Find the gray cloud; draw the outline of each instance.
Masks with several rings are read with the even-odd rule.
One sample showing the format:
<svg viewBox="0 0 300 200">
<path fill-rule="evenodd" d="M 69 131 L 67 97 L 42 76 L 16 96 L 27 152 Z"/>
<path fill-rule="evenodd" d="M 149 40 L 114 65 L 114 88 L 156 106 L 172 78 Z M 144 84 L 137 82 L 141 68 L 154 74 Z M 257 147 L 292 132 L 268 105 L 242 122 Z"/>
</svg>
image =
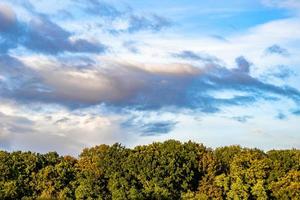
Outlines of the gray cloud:
<svg viewBox="0 0 300 200">
<path fill-rule="evenodd" d="M 296 73 L 290 69 L 286 67 L 282 66 L 279 66 L 279 70 L 274 72 L 272 75 L 277 78 L 284 80 L 285 80 L 291 77 L 292 76 L 296 75 Z"/>
<path fill-rule="evenodd" d="M 188 60 L 200 61 L 208 63 L 217 63 L 221 61 L 217 58 L 213 56 L 207 54 L 201 53 L 196 53 L 192 51 L 187 50 L 176 53 L 170 54 L 174 57 L 175 57 Z"/>
<path fill-rule="evenodd" d="M 168 133 L 173 130 L 176 124 L 176 122 L 172 122 L 168 121 L 169 122 L 161 122 L 145 124 L 142 127 L 143 136 L 150 136 L 164 134 Z"/>
<path fill-rule="evenodd" d="M 121 11 L 112 5 L 106 2 L 98 0 L 83 0 L 85 1 L 79 0 L 74 0 L 72 1 L 76 3 L 87 13 L 85 14 L 93 15 L 97 15 L 102 17 L 106 17 L 112 19 L 119 17 L 123 15 L 125 11 Z"/>
<path fill-rule="evenodd" d="M 123 46 L 129 50 L 130 52 L 135 53 L 139 53 L 139 50 L 137 46 L 139 44 L 135 41 L 129 40 L 131 41 L 125 41 L 123 44 Z"/>
<path fill-rule="evenodd" d="M 28 67 L 16 58 L 5 56 L 1 56 L 0 62 L 7 67 L 2 68 L 2 73 L 7 74 L 5 80 L 0 80 L 1 92 L 2 97 L 28 103 L 35 102 L 55 103 L 64 105 L 70 108 L 75 108 L 82 107 L 104 103 L 105 104 L 117 107 L 127 107 L 137 109 L 159 109 L 163 107 L 173 106 L 178 107 L 196 109 L 200 111 L 209 113 L 218 112 L 222 106 L 239 105 L 244 106 L 262 99 L 275 101 L 278 98 L 288 98 L 299 104 L 300 102 L 300 93 L 297 89 L 287 86 L 278 86 L 263 82 L 258 79 L 253 77 L 248 73 L 250 65 L 248 61 L 241 57 L 238 59 L 238 67 L 233 69 L 229 69 L 215 64 L 211 64 L 201 68 L 190 65 L 176 64 L 157 66 L 153 65 L 141 66 L 138 64 L 128 64 L 113 62 L 105 63 L 110 67 L 100 66 L 97 64 L 89 63 L 89 68 L 81 68 L 69 66 L 65 64 L 60 60 L 55 61 L 52 67 L 40 66 L 38 70 Z M 228 99 L 217 98 L 209 92 L 236 91 L 246 93 L 243 95 L 237 95 Z"/>
<path fill-rule="evenodd" d="M 127 30 L 129 33 L 133 33 L 142 30 L 148 30 L 156 32 L 161 30 L 164 28 L 171 26 L 172 23 L 167 19 L 163 17 L 156 15 L 152 15 L 148 17 L 141 16 L 135 15 L 131 15 L 129 19 L 129 26 L 127 29 Z"/>
<path fill-rule="evenodd" d="M 283 120 L 287 119 L 287 117 L 284 113 L 280 112 L 276 115 L 276 119 Z"/>
<path fill-rule="evenodd" d="M 30 102 L 32 99 L 28 97 L 45 93 L 49 92 L 49 87 L 43 83 L 42 78 L 33 70 L 27 67 L 19 60 L 17 58 L 6 55 L 0 55 L 0 75 L 4 76 L 0 81 L 0 96 L 18 100 L 16 101 L 22 100 L 20 101 L 26 100 Z"/>
<path fill-rule="evenodd" d="M 54 124 L 61 124 L 69 121 L 70 119 L 66 117 L 64 117 L 54 122 Z"/>
<path fill-rule="evenodd" d="M 250 67 L 252 64 L 242 56 L 239 57 L 235 59 L 237 60 L 235 60 L 238 67 L 238 69 L 237 67 L 238 72 L 245 73 L 249 73 L 250 71 Z"/>
<path fill-rule="evenodd" d="M 177 123 L 177 122 L 172 121 L 168 120 L 167 121 L 151 122 L 146 122 L 142 119 L 136 118 L 133 117 L 122 123 L 121 126 L 126 129 L 132 129 L 132 128 L 136 131 L 141 133 L 142 136 L 152 136 L 166 134 L 172 131 L 175 127 Z"/>
<path fill-rule="evenodd" d="M 300 116 L 300 110 L 295 110 L 292 112 L 295 116 L 296 115 Z"/>
<path fill-rule="evenodd" d="M 19 88 L 25 86 L 22 84 L 26 83 L 26 85 L 31 87 L 38 86 L 42 80 L 38 80 L 38 76 L 37 75 L 34 71 L 29 68 L 26 67 L 22 62 L 15 58 L 7 55 L 0 55 L 0 73 L 3 77 L 3 78 L 0 82 L 0 86 L 2 86 L 2 90 L 12 91 Z"/>
<path fill-rule="evenodd" d="M 0 40 L 1 48 L 1 53 L 6 53 L 9 49 L 13 49 L 20 45 L 25 47 L 33 51 L 40 53 L 52 54 L 56 54 L 64 52 L 70 52 L 79 53 L 81 52 L 98 53 L 104 52 L 106 50 L 106 46 L 98 42 L 92 42 L 85 39 L 71 39 L 72 34 L 50 20 L 47 16 L 39 14 L 28 23 L 18 21 L 12 9 L 8 7 L 4 9 L 0 7 L 0 27 L 0 36 L 2 39 Z"/>
<path fill-rule="evenodd" d="M 164 122 L 150 123 L 142 125 L 141 129 L 142 129 L 143 134 L 141 135 L 146 136 L 152 136 L 157 135 L 164 134 L 168 133 L 174 129 L 176 124 L 178 123 L 170 121 L 166 121 Z"/>
<path fill-rule="evenodd" d="M 264 73 L 262 76 L 263 79 L 268 79 L 273 78 L 273 77 L 284 81 L 290 78 L 291 77 L 296 75 L 296 72 L 295 72 L 287 66 L 283 65 L 278 65 L 280 66 L 276 66 L 273 68 Z"/>
<path fill-rule="evenodd" d="M 129 33 L 131 34 L 136 33 L 142 31 L 147 31 L 154 32 L 152 33 L 158 32 L 168 27 L 172 26 L 172 22 L 168 19 L 157 15 L 152 14 L 152 15 L 143 16 L 135 14 L 131 14 L 128 16 L 124 16 L 123 20 L 127 22 L 128 23 L 128 27 L 123 28 L 119 29 L 109 27 L 107 30 L 110 34 L 117 35 L 123 33 Z"/>
<path fill-rule="evenodd" d="M 104 70 L 88 69 L 69 68 L 63 67 L 58 64 L 57 68 L 45 69 L 42 68 L 38 71 L 32 71 L 30 68 L 20 64 L 19 69 L 10 74 L 14 76 L 24 76 L 24 78 L 19 80 L 20 84 L 15 84 L 13 77 L 7 77 L 7 80 L 2 81 L 3 96 L 27 102 L 33 101 L 50 102 L 68 105 L 69 106 L 91 105 L 100 103 L 104 103 L 121 106 L 152 107 L 161 107 L 167 102 L 175 105 L 183 102 L 182 95 L 192 78 L 198 70 L 191 67 L 187 67 L 178 73 L 172 74 L 161 72 L 153 72 L 142 69 L 135 66 L 124 66 L 117 64 Z M 2 62 L 7 64 L 20 62 L 16 58 L 8 57 L 2 57 Z M 158 93 L 163 98 L 163 102 L 157 97 Z M 179 81 L 181 85 L 174 85 Z M 29 71 L 23 74 L 22 71 Z M 9 66 L 5 69 L 9 70 Z M 13 85 L 14 89 L 10 89 Z"/>
<path fill-rule="evenodd" d="M 239 116 L 233 117 L 231 118 L 241 123 L 246 123 L 248 120 L 253 118 L 253 116 L 246 115 L 244 116 Z"/>
<path fill-rule="evenodd" d="M 15 13 L 14 13 L 12 9 L 6 5 L 4 5 L 0 4 L 0 44 L 1 48 L 0 49 L 0 53 L 5 53 L 11 48 L 15 48 L 17 47 L 18 35 L 18 24 Z M 16 35 L 14 34 L 12 33 L 16 33 Z"/>
<path fill-rule="evenodd" d="M 225 42 L 230 42 L 224 37 L 220 35 L 214 34 L 209 36 L 220 41 Z"/>
<path fill-rule="evenodd" d="M 283 56 L 289 56 L 289 54 L 288 50 L 276 44 L 273 45 L 265 49 L 265 53 L 266 55 L 277 54 Z"/>
<path fill-rule="evenodd" d="M 127 33 L 135 33 L 141 31 L 147 31 L 156 32 L 160 31 L 165 28 L 172 26 L 172 22 L 168 19 L 159 15 L 155 14 L 139 14 L 134 11 L 130 6 L 126 5 L 124 9 L 118 8 L 112 4 L 99 0 L 89 0 L 85 1 L 79 0 L 73 0 L 87 15 L 91 16 L 98 16 L 105 19 L 108 19 L 110 22 L 107 29 L 110 33 L 114 34 Z M 111 22 L 122 19 L 128 23 L 128 27 L 121 29 L 111 28 Z M 103 27 L 107 27 L 104 21 Z"/>
<path fill-rule="evenodd" d="M 29 22 L 28 27 L 28 31 L 23 44 L 28 48 L 34 51 L 52 54 L 55 54 L 66 51 L 71 52 L 84 52 L 99 53 L 105 51 L 106 47 L 102 44 L 97 42 L 91 42 L 84 39 L 80 39 L 72 40 L 70 39 L 71 33 L 65 30 L 45 17 L 40 17 Z"/>
<path fill-rule="evenodd" d="M 0 4 L 0 32 L 5 32 L 10 30 L 14 28 L 16 24 L 16 16 L 12 9 L 9 7 L 5 5 Z"/>
</svg>

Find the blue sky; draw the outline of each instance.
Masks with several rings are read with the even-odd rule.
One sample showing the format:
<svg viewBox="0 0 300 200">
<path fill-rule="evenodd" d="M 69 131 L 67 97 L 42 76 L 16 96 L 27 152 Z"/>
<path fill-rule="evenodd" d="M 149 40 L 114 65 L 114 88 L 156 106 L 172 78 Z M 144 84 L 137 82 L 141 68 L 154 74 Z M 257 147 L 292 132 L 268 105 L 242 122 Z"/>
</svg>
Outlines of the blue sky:
<svg viewBox="0 0 300 200">
<path fill-rule="evenodd" d="M 175 139 L 183 141 L 192 140 L 213 147 L 235 144 L 264 149 L 300 148 L 300 58 L 300 4 L 298 0 L 210 1 L 148 1 L 56 0 L 2 0 L 0 4 L 0 148 L 11 151 L 16 150 L 28 150 L 41 152 L 54 151 L 64 154 L 77 155 L 82 148 L 104 143 L 109 144 L 119 142 L 129 147 L 169 139 Z"/>
</svg>

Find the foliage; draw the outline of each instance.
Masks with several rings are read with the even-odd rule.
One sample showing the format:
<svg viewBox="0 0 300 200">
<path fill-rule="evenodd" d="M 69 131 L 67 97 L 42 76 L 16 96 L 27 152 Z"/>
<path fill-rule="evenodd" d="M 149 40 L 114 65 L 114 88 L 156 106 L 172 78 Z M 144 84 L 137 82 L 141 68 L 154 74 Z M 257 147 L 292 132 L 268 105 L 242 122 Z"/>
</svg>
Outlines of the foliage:
<svg viewBox="0 0 300 200">
<path fill-rule="evenodd" d="M 257 149 L 251 149 L 234 146 L 222 147 L 214 150 L 193 142 L 182 143 L 174 140 L 169 140 L 162 143 L 158 142 L 147 145 L 138 146 L 132 149 L 127 148 L 119 144 L 109 145 L 101 145 L 84 149 L 77 159 L 67 155 L 63 157 L 54 152 L 43 154 L 28 152 L 12 152 L 0 151 L 0 199 L 6 200 L 19 199 L 119 199 L 183 199 L 187 200 L 232 199 L 256 199 L 260 200 L 271 199 L 300 199 L 300 150 L 295 149 L 289 150 L 272 150 L 266 153 Z"/>
</svg>

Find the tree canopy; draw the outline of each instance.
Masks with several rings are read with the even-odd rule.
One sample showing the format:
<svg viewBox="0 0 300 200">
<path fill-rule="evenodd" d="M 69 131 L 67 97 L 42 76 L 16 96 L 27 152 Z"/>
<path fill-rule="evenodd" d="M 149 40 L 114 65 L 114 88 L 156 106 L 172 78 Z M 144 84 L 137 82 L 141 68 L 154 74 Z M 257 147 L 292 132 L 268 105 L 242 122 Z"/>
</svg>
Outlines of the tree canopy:
<svg viewBox="0 0 300 200">
<path fill-rule="evenodd" d="M 213 199 L 257 199 L 261 200 L 268 199 L 285 199 L 300 200 L 300 150 L 295 149 L 287 150 L 273 150 L 266 152 L 257 149 L 243 148 L 239 146 L 229 146 L 212 149 L 191 141 L 183 143 L 173 140 L 162 142 L 157 142 L 147 145 L 138 146 L 132 149 L 125 147 L 118 143 L 113 145 L 101 145 L 84 149 L 78 158 L 67 156 L 61 156 L 54 152 L 43 154 L 17 151 L 13 152 L 0 151 L 0 199 L 6 200 L 19 199 L 27 200 L 32 199 L 121 199 L 162 199 L 208 200 Z"/>
</svg>

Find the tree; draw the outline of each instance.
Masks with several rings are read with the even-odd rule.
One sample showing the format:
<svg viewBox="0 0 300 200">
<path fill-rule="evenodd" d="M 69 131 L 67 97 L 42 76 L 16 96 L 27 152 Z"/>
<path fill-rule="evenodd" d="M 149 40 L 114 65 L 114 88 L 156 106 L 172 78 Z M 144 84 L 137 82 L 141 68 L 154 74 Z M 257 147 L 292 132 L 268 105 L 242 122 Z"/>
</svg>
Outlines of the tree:
<svg viewBox="0 0 300 200">
<path fill-rule="evenodd" d="M 85 148 L 81 154 L 80 154 L 78 162 L 76 166 L 78 171 L 77 176 L 77 186 L 75 192 L 76 199 L 109 199 L 111 195 L 110 194 L 107 187 L 108 180 L 105 176 L 103 165 L 103 160 L 109 150 L 109 146 L 105 145 L 101 145 L 89 149 Z"/>
<path fill-rule="evenodd" d="M 76 173 L 75 164 L 77 163 L 76 159 L 69 156 L 65 156 L 67 157 L 62 158 L 60 162 L 55 165 L 49 165 L 45 167 L 38 172 L 36 176 L 35 184 L 38 198 L 49 199 L 74 199 L 74 188 L 73 184 L 76 179 Z"/>
<path fill-rule="evenodd" d="M 0 150 L 0 199 L 7 200 L 19 199 L 23 200 L 44 199 L 82 199 L 86 200 L 103 199 L 107 200 L 114 199 L 135 199 L 139 200 L 148 199 L 178 199 L 191 200 L 234 199 L 256 199 L 260 200 L 271 199 L 287 199 L 298 200 L 300 195 L 300 151 L 296 149 L 286 150 L 273 150 L 266 153 L 257 149 L 242 148 L 238 146 L 221 147 L 214 150 L 193 142 L 182 143 L 174 140 L 170 140 L 163 142 L 155 142 L 151 144 L 138 146 L 132 149 L 127 148 L 117 143 L 111 146 L 101 145 L 84 149 L 78 159 L 68 156 L 59 156 L 55 151 L 44 154 L 17 151 L 11 153 Z"/>
<path fill-rule="evenodd" d="M 291 170 L 283 177 L 282 177 L 277 181 L 272 182 L 270 185 L 270 187 L 272 191 L 272 196 L 276 198 L 277 199 L 284 199 L 299 200 L 300 198 L 300 171 L 295 170 Z"/>
<path fill-rule="evenodd" d="M 254 149 L 243 149 L 240 153 L 235 156 L 229 163 L 229 171 L 228 176 L 225 172 L 218 180 L 218 184 L 224 188 L 227 198 L 234 199 L 267 199 L 268 190 L 267 186 L 266 181 L 270 173 L 272 164 L 270 159 L 268 159 L 266 154 L 260 150 Z"/>
</svg>

